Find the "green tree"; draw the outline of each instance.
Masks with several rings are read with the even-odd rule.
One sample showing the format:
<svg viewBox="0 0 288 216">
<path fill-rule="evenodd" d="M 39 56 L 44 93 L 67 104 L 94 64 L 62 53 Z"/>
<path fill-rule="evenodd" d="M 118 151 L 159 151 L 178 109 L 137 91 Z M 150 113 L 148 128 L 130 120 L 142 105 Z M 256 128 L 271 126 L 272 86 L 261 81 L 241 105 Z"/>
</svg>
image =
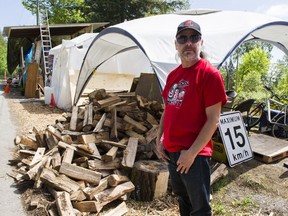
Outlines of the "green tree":
<svg viewBox="0 0 288 216">
<path fill-rule="evenodd" d="M 87 22 L 96 22 L 107 21 L 111 24 L 115 24 L 120 23 L 126 20 L 130 20 L 134 19 L 148 16 L 152 15 L 163 14 L 177 11 L 189 8 L 189 2 L 186 0 L 182 0 L 178 1 L 172 0 L 167 1 L 163 0 L 102 0 L 85 0 L 86 5 L 90 5 L 84 9 L 87 16 Z"/>
<path fill-rule="evenodd" d="M 241 63 L 238 70 L 238 81 L 239 83 L 237 91 L 238 93 L 238 100 L 252 98 L 262 100 L 266 97 L 263 93 L 264 88 L 263 83 L 268 73 L 270 65 L 270 61 L 267 53 L 265 50 L 258 48 L 254 48 L 248 52 L 243 55 L 240 61 Z"/>
<path fill-rule="evenodd" d="M 7 44 L 2 35 L 1 33 L 0 35 L 0 69 L 1 73 L 5 70 L 7 70 Z"/>
<path fill-rule="evenodd" d="M 46 10 L 48 15 L 50 24 L 58 24 L 77 23 L 86 22 L 85 17 L 83 12 L 84 10 L 85 4 L 85 0 L 39 0 L 39 16 L 41 19 L 41 15 L 46 15 L 45 12 Z M 32 12 L 32 14 L 36 15 L 37 13 L 37 0 L 22 0 L 22 3 L 26 9 Z"/>
<path fill-rule="evenodd" d="M 39 1 L 39 5 L 40 11 L 47 10 L 49 18 L 49 23 L 54 24 L 76 23 L 87 22 L 110 22 L 110 24 L 116 24 L 124 21 L 143 17 L 151 15 L 162 14 L 181 10 L 188 9 L 190 5 L 188 0 L 117 0 L 43 0 Z M 22 3 L 26 9 L 32 12 L 32 14 L 37 14 L 37 0 L 22 0 Z"/>
</svg>

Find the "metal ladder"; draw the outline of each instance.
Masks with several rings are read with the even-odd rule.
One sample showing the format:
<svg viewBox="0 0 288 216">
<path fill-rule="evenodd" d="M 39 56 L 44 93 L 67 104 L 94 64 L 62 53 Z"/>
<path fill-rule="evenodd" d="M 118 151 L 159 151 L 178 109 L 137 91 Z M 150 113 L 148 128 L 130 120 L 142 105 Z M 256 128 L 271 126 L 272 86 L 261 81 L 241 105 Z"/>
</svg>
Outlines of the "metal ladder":
<svg viewBox="0 0 288 216">
<path fill-rule="evenodd" d="M 50 33 L 48 16 L 47 12 L 47 10 L 45 14 L 42 18 L 40 25 L 40 32 L 42 49 L 44 70 L 45 74 L 46 75 L 50 73 L 50 70 L 48 65 L 48 61 L 49 51 L 52 47 L 51 38 Z"/>
</svg>

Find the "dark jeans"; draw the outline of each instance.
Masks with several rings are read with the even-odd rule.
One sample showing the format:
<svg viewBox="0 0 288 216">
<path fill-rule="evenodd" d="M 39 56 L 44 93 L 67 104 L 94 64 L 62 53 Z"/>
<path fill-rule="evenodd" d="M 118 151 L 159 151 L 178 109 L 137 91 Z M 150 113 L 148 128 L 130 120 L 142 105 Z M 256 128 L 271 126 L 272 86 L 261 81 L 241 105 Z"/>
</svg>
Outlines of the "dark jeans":
<svg viewBox="0 0 288 216">
<path fill-rule="evenodd" d="M 210 200 L 210 168 L 209 163 L 210 157 L 202 156 L 197 156 L 188 173 L 186 174 L 182 174 L 176 171 L 177 165 L 176 163 L 180 155 L 180 152 L 171 153 L 166 151 L 166 153 L 170 159 L 168 167 L 169 169 L 172 187 L 174 193 L 179 196 L 179 204 L 180 212 L 181 216 L 212 216 L 211 209 L 209 202 Z"/>
</svg>

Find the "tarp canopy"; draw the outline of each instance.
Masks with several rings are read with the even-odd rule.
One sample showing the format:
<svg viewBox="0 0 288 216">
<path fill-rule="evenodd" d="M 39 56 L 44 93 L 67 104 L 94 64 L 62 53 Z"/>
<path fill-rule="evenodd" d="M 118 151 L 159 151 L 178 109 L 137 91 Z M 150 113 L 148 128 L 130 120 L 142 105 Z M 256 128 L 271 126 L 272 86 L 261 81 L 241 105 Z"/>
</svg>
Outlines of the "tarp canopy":
<svg viewBox="0 0 288 216">
<path fill-rule="evenodd" d="M 92 41 L 96 37 L 97 33 L 85 33 L 71 40 L 63 40 L 61 44 L 53 48 L 48 52 L 51 57 L 53 54 L 53 63 L 51 87 L 53 90 L 56 106 L 62 109 L 67 110 L 71 110 L 72 104 L 74 98 L 76 85 L 80 69 L 85 55 Z"/>
<path fill-rule="evenodd" d="M 256 13 L 239 11 L 192 10 L 184 12 L 180 14 L 170 14 L 160 15 L 137 19 L 129 21 L 106 28 L 99 33 L 91 44 L 84 59 L 80 72 L 75 93 L 74 104 L 77 104 L 79 98 L 96 68 L 96 73 L 132 74 L 137 77 L 141 72 L 150 73 L 155 72 L 159 81 L 161 88 L 165 85 L 167 74 L 181 62 L 177 57 L 174 43 L 177 26 L 185 20 L 191 19 L 200 24 L 204 42 L 203 51 L 208 54 L 208 60 L 217 67 L 220 67 L 227 57 L 242 43 L 249 40 L 261 40 L 270 42 L 279 48 L 287 54 L 288 52 L 288 22 Z"/>
</svg>

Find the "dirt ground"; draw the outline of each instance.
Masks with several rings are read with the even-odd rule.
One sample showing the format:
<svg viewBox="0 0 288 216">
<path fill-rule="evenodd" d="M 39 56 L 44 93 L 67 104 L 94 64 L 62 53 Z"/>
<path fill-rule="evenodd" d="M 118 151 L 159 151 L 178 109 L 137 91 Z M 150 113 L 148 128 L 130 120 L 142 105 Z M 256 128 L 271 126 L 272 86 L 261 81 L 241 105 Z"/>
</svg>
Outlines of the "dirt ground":
<svg viewBox="0 0 288 216">
<path fill-rule="evenodd" d="M 211 204 L 213 208 L 213 215 L 259 215 L 275 215 L 280 216 L 288 215 L 288 169 L 283 167 L 283 163 L 288 161 L 287 157 L 278 161 L 268 164 L 262 162 L 254 159 L 238 165 L 232 168 L 228 167 L 229 172 L 227 176 L 217 181 L 212 188 L 212 197 Z M 44 100 L 30 100 L 22 96 L 18 88 L 10 88 L 10 93 L 6 94 L 7 102 L 8 102 L 13 122 L 17 128 L 18 135 L 29 133 L 33 127 L 39 130 L 45 129 L 47 125 L 53 124 L 63 111 L 56 108 L 51 108 L 44 104 Z M 176 197 L 169 194 L 160 199 L 155 200 L 151 202 L 137 202 L 129 199 L 126 203 L 130 211 L 126 215 L 132 216 L 157 215 L 174 216 L 179 215 Z M 48 192 L 44 190 L 36 191 L 32 189 L 33 185 L 30 181 L 19 186 L 22 192 L 22 198 L 24 207 L 27 211 L 27 215 L 45 215 L 45 207 L 48 205 L 54 205 L 52 199 Z M 28 204 L 31 199 L 31 195 L 37 192 L 43 205 L 43 209 L 28 209 Z M 267 145 L 273 145 L 273 143 L 267 143 Z"/>
</svg>

